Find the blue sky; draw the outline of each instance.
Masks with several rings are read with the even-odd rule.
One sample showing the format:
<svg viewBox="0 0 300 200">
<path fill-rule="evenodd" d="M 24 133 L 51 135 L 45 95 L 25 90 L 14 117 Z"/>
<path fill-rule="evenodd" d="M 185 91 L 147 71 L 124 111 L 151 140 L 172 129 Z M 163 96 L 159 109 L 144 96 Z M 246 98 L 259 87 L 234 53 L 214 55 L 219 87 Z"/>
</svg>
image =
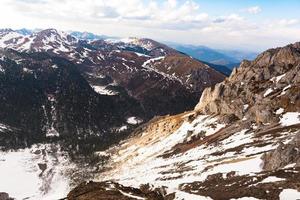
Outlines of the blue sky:
<svg viewBox="0 0 300 200">
<path fill-rule="evenodd" d="M 300 41 L 300 0 L 203 0 L 112 0 L 0 0 L 0 23 L 2 27 L 21 28 L 55 28 L 66 31 L 69 30 L 90 31 L 95 33 L 121 37 L 146 37 L 161 41 L 166 41 L 197 45 L 205 45 L 216 48 L 231 49 L 242 49 L 256 51 L 260 51 L 272 47 L 282 46 L 292 42 Z"/>
<path fill-rule="evenodd" d="M 283 13 L 285 17 L 295 18 L 298 17 L 299 19 L 299 15 L 300 1 L 298 0 L 196 0 L 195 2 L 199 3 L 202 9 L 212 14 L 217 15 L 221 13 L 223 14 L 227 14 L 239 11 L 241 9 L 255 6 L 259 6 L 264 11 L 260 13 L 259 17 L 269 17 L 281 19 Z"/>
</svg>

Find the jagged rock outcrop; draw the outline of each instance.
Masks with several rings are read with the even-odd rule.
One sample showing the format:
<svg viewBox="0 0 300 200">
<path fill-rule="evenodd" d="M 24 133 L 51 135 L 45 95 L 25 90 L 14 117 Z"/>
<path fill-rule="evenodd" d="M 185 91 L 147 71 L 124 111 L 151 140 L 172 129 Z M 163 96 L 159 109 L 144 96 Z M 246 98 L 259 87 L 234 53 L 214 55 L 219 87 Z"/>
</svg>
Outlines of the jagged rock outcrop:
<svg viewBox="0 0 300 200">
<path fill-rule="evenodd" d="M 221 83 L 217 84 L 213 87 L 205 89 L 201 98 L 195 109 L 210 114 L 234 114 L 241 119 L 245 118 L 253 120 L 260 123 L 274 122 L 278 120 L 274 111 L 275 111 L 281 108 L 287 111 L 293 112 L 300 111 L 300 89 L 299 85 L 300 81 L 299 75 L 300 65 L 300 43 L 296 43 L 281 48 L 271 49 L 261 54 L 253 61 L 243 61 L 238 69 L 234 69 L 230 77 Z"/>
<path fill-rule="evenodd" d="M 298 132 L 295 136 L 293 140 L 286 144 L 282 143 L 280 143 L 278 147 L 275 150 L 265 153 L 262 158 L 264 162 L 263 167 L 266 170 L 276 170 L 284 167 L 288 165 L 292 165 L 294 167 L 300 167 L 300 132 Z"/>
</svg>

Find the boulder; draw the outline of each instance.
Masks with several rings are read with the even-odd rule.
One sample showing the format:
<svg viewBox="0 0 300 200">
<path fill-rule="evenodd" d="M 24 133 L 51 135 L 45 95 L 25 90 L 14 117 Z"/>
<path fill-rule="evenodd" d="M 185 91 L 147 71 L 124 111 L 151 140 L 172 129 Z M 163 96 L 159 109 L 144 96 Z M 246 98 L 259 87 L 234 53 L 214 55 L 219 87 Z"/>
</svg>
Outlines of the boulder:
<svg viewBox="0 0 300 200">
<path fill-rule="evenodd" d="M 263 161 L 264 161 L 263 165 L 263 169 L 266 170 L 276 170 L 284 167 L 290 164 L 294 164 L 295 162 L 295 166 L 300 166 L 300 130 L 295 136 L 293 140 L 287 144 L 281 143 L 279 145 L 275 150 L 265 153 L 262 157 Z"/>
<path fill-rule="evenodd" d="M 8 194 L 4 192 L 0 192 L 0 200 L 13 200 L 13 198 L 9 197 L 9 195 Z"/>
</svg>

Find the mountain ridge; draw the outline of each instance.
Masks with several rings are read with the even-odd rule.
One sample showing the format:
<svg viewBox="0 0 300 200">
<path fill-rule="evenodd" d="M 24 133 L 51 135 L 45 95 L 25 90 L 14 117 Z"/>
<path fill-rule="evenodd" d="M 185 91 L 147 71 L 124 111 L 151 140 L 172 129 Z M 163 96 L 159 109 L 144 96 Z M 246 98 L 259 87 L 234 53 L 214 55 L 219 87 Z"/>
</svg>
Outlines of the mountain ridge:
<svg viewBox="0 0 300 200">
<path fill-rule="evenodd" d="M 228 76 L 230 75 L 229 71 L 234 67 L 238 66 L 240 62 L 244 59 L 253 60 L 257 54 L 257 53 L 241 51 L 242 50 L 229 50 L 215 49 L 200 45 L 198 46 L 180 44 L 169 42 L 162 42 L 179 51 L 187 54 L 199 60 L 208 63 L 210 66 L 214 64 L 215 69 L 223 73 Z M 99 35 L 89 32 L 71 31 L 65 32 L 79 39 L 92 41 L 101 39 L 115 41 L 125 41 L 130 39 L 130 37 L 128 38 L 111 37 L 106 35 Z M 26 36 L 41 31 L 42 29 L 31 30 L 23 28 L 24 29 L 19 29 L 15 31 Z M 197 51 L 203 52 L 198 54 Z M 225 67 L 230 69 L 225 69 Z"/>
</svg>

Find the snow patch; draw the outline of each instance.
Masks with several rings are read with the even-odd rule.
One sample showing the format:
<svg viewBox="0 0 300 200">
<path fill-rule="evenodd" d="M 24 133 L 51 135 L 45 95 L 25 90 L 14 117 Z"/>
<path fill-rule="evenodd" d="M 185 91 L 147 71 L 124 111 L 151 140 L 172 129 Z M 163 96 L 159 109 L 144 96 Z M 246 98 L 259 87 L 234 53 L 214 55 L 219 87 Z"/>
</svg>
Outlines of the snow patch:
<svg viewBox="0 0 300 200">
<path fill-rule="evenodd" d="M 280 95 L 281 97 L 281 95 L 285 95 L 287 90 L 292 87 L 290 86 L 292 85 L 287 85 L 289 86 L 284 87 Z"/>
<path fill-rule="evenodd" d="M 99 94 L 104 95 L 117 95 L 118 93 L 111 90 L 106 89 L 106 86 L 102 86 L 92 85 L 91 86 L 94 90 L 96 92 Z"/>
<path fill-rule="evenodd" d="M 121 190 L 118 191 L 125 196 L 135 199 L 141 200 L 145 200 L 146 198 L 141 197 L 137 196 L 124 192 Z"/>
<path fill-rule="evenodd" d="M 0 152 L 0 190 L 9 193 L 13 197 L 17 199 L 40 200 L 40 199 L 47 200 L 59 199 L 65 197 L 70 190 L 69 185 L 69 180 L 63 173 L 65 166 L 71 166 L 69 160 L 60 149 L 60 145 L 46 144 L 39 144 L 28 148 L 16 151 Z M 39 164 L 46 164 L 46 169 L 43 171 L 39 166 Z"/>
<path fill-rule="evenodd" d="M 266 90 L 263 96 L 266 97 L 271 93 L 273 92 L 273 89 L 270 88 Z"/>
<path fill-rule="evenodd" d="M 29 68 L 24 67 L 23 70 L 23 72 L 28 73 L 33 73 L 33 70 L 27 69 Z"/>
<path fill-rule="evenodd" d="M 46 137 L 59 137 L 60 135 L 58 131 L 52 126 L 50 128 L 49 126 L 49 130 L 48 128 L 46 132 Z"/>
<path fill-rule="evenodd" d="M 128 118 L 127 119 L 127 123 L 130 124 L 134 125 L 139 124 L 143 121 L 141 120 L 136 117 L 130 117 Z"/>
<path fill-rule="evenodd" d="M 281 200 L 295 200 L 300 199 L 300 192 L 294 189 L 285 189 L 280 193 L 279 198 Z"/>
<path fill-rule="evenodd" d="M 254 197 L 240 197 L 242 198 L 232 199 L 229 200 L 260 200 Z"/>
<path fill-rule="evenodd" d="M 0 123 L 0 132 L 11 131 L 11 128 L 8 126 L 4 124 Z"/>
<path fill-rule="evenodd" d="M 284 126 L 289 126 L 294 125 L 300 123 L 300 113 L 296 112 L 288 112 L 284 114 L 280 120 L 281 125 Z"/>
<path fill-rule="evenodd" d="M 127 130 L 129 128 L 125 125 L 123 126 L 120 127 L 120 129 L 119 127 L 117 131 L 120 132 Z"/>
<path fill-rule="evenodd" d="M 279 178 L 275 176 L 271 176 L 269 177 L 268 177 L 262 180 L 260 183 L 267 183 L 274 182 L 282 181 L 286 180 L 283 178 Z"/>
<path fill-rule="evenodd" d="M 147 66 L 148 65 L 152 63 L 153 62 L 160 61 L 158 60 L 162 60 L 166 57 L 164 56 L 160 56 L 162 57 L 158 57 L 150 59 L 146 61 L 142 64 L 142 67 L 146 68 Z"/>
<path fill-rule="evenodd" d="M 285 168 L 291 168 L 296 166 L 296 163 L 291 163 L 293 164 L 289 164 L 284 167 Z"/>
<path fill-rule="evenodd" d="M 280 108 L 276 110 L 275 114 L 278 115 L 282 114 L 284 111 L 284 109 L 282 108 Z"/>
<path fill-rule="evenodd" d="M 1 73 L 5 73 L 5 69 L 0 65 L 0 71 Z"/>
<path fill-rule="evenodd" d="M 198 195 L 196 195 L 185 192 L 177 190 L 175 194 L 175 200 L 212 200 L 212 198 Z"/>
<path fill-rule="evenodd" d="M 252 174 L 253 173 L 262 171 L 262 167 L 261 166 L 263 162 L 260 158 L 260 156 L 257 156 L 249 159 L 247 158 L 246 160 L 242 161 L 225 164 L 219 165 L 213 168 L 213 169 L 209 174 L 223 173 L 227 173 L 233 171 L 237 172 L 238 175 Z"/>
<path fill-rule="evenodd" d="M 134 52 L 137 56 L 142 57 L 151 57 L 149 56 L 148 55 L 136 52 Z"/>
<path fill-rule="evenodd" d="M 55 64 L 56 65 L 52 65 L 51 68 L 56 69 L 59 67 Z"/>
<path fill-rule="evenodd" d="M 274 77 L 270 80 L 273 82 L 279 83 L 278 82 L 287 74 L 283 74 L 276 77 Z"/>
</svg>

